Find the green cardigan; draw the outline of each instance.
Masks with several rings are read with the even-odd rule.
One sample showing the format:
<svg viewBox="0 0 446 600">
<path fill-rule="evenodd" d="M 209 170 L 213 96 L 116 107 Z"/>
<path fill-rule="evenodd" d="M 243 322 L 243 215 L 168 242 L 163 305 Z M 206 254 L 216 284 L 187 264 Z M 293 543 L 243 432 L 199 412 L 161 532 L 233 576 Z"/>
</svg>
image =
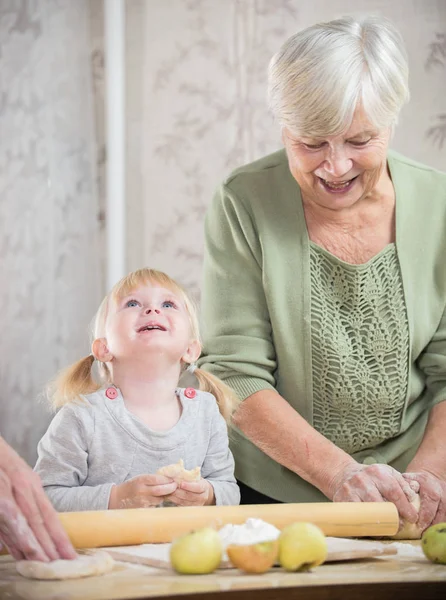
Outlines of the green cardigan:
<svg viewBox="0 0 446 600">
<path fill-rule="evenodd" d="M 309 261 L 309 241 L 299 187 L 289 170 L 286 153 L 282 150 L 234 171 L 221 185 L 206 216 L 204 272 L 202 312 L 204 335 L 204 352 L 199 364 L 225 381 L 244 399 L 262 389 L 275 389 L 312 425 L 312 402 L 311 326 L 310 317 L 311 293 Z M 409 358 L 406 400 L 398 435 L 371 449 L 352 454 L 356 460 L 369 464 L 374 462 L 387 463 L 403 472 L 417 450 L 424 432 L 430 407 L 446 398 L 446 174 L 417 163 L 391 151 L 388 155 L 388 162 L 396 194 L 396 246 L 401 270 L 409 327 Z M 232 450 L 235 457 L 237 479 L 271 497 L 285 502 L 305 502 L 327 500 L 323 494 L 294 473 L 272 460 L 244 436 L 238 429 L 232 432 Z"/>
</svg>

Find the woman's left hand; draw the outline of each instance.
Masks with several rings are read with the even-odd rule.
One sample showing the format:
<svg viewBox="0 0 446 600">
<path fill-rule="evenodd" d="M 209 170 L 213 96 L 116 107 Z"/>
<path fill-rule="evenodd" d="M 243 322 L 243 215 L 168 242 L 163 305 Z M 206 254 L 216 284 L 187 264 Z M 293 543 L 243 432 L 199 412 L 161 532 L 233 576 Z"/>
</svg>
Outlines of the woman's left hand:
<svg viewBox="0 0 446 600">
<path fill-rule="evenodd" d="M 420 510 L 419 514 L 418 525 L 422 531 L 431 525 L 446 521 L 446 482 L 428 471 L 420 471 L 418 472 L 412 472 L 404 473 L 403 476 L 407 481 L 417 481 L 420 487 L 419 491 L 420 499 Z"/>
<path fill-rule="evenodd" d="M 180 506 L 199 506 L 215 504 L 215 497 L 212 484 L 205 479 L 201 479 L 198 481 L 184 481 L 178 484 L 178 486 L 174 493 L 167 496 L 163 499 Z"/>
</svg>

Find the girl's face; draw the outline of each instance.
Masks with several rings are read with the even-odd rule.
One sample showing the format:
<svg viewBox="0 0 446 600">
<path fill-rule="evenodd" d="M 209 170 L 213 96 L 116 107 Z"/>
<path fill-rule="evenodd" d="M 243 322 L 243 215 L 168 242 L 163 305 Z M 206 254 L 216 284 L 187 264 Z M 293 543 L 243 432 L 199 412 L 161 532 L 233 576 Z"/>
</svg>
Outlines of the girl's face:
<svg viewBox="0 0 446 600">
<path fill-rule="evenodd" d="M 114 359 L 141 358 L 148 356 L 163 358 L 174 363 L 182 361 L 191 362 L 197 359 L 200 352 L 200 346 L 198 341 L 192 339 L 191 325 L 188 312 L 183 299 L 171 290 L 155 283 L 139 286 L 127 296 L 110 303 L 105 328 L 105 346 Z"/>
</svg>

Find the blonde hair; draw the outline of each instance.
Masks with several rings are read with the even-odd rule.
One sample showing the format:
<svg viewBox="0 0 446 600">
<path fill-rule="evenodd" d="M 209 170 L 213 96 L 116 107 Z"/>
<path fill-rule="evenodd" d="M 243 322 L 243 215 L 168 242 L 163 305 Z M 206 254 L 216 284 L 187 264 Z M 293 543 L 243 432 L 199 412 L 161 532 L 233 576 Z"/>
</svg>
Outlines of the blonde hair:
<svg viewBox="0 0 446 600">
<path fill-rule="evenodd" d="M 270 62 L 268 92 L 270 110 L 281 125 L 296 135 L 322 137 L 341 134 L 350 127 L 356 107 L 362 106 L 371 123 L 379 129 L 395 126 L 401 108 L 409 99 L 407 58 L 402 38 L 391 22 L 383 18 L 368 16 L 358 19 L 347 17 L 314 25 L 299 32 L 288 39 Z"/>
<path fill-rule="evenodd" d="M 196 306 L 183 287 L 164 273 L 155 269 L 143 268 L 129 274 L 120 280 L 104 298 L 93 320 L 91 330 L 91 341 L 105 336 L 106 321 L 110 305 L 127 296 L 138 287 L 155 283 L 170 290 L 181 298 L 184 303 L 189 316 L 192 339 L 197 341 L 201 344 L 197 311 Z M 53 408 L 57 409 L 71 401 L 82 400 L 81 396 L 95 392 L 107 384 L 112 384 L 111 373 L 105 363 L 98 363 L 98 382 L 93 378 L 92 369 L 95 359 L 92 354 L 81 359 L 61 372 L 48 386 L 47 393 Z M 215 397 L 222 415 L 228 423 L 233 413 L 237 408 L 239 401 L 234 392 L 218 378 L 202 369 L 196 368 L 194 372 L 199 384 L 199 389 L 212 393 Z M 183 371 L 187 368 L 188 364 L 183 364 Z"/>
</svg>

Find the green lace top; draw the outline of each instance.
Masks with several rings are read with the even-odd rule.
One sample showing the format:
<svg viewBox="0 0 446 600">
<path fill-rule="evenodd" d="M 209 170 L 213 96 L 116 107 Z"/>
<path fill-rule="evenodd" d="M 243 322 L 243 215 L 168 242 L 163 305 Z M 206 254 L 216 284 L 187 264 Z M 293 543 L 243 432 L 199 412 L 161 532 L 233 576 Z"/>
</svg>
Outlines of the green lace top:
<svg viewBox="0 0 446 600">
<path fill-rule="evenodd" d="M 353 265 L 344 262 L 314 243 L 310 243 L 311 309 L 311 338 L 313 377 L 313 425 L 319 432 L 350 454 L 372 447 L 398 434 L 405 402 L 408 380 L 409 331 L 401 277 L 395 245 L 391 244 L 365 264 Z"/>
</svg>

